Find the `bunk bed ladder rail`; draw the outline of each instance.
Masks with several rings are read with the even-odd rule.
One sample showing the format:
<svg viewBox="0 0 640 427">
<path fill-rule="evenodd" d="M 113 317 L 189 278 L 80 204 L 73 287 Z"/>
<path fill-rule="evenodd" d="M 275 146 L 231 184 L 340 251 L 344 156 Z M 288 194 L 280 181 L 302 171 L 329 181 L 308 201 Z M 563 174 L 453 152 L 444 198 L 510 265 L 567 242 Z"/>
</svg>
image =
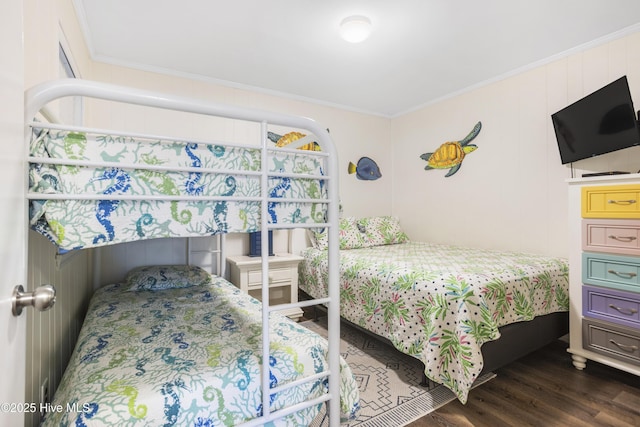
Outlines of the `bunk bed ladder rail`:
<svg viewBox="0 0 640 427">
<path fill-rule="evenodd" d="M 262 354 L 269 354 L 269 340 L 268 325 L 270 312 L 289 308 L 325 304 L 327 308 L 328 324 L 329 370 L 286 385 L 270 388 L 269 379 L 269 357 L 263 357 L 262 381 L 263 415 L 241 425 L 246 426 L 262 425 L 305 408 L 326 402 L 330 426 L 340 426 L 340 355 L 339 351 L 340 333 L 338 228 L 339 208 L 338 162 L 336 149 L 326 129 L 307 118 L 252 109 L 208 103 L 199 100 L 171 96 L 103 83 L 85 81 L 77 79 L 65 79 L 36 85 L 25 93 L 25 140 L 29 143 L 32 120 L 49 102 L 63 97 L 78 96 L 164 109 L 242 120 L 261 124 L 260 146 L 262 151 L 262 169 L 261 173 L 262 191 L 261 203 L 262 275 L 263 283 L 268 283 L 268 231 L 272 229 L 325 227 L 328 231 L 329 248 L 328 253 L 329 273 L 328 297 L 271 307 L 269 303 L 269 286 L 262 286 L 263 314 L 263 332 Z M 326 223 L 302 224 L 268 224 L 267 203 L 283 199 L 270 199 L 267 193 L 269 174 L 267 167 L 270 149 L 267 144 L 267 128 L 268 124 L 307 130 L 316 137 L 315 141 L 321 148 L 319 155 L 325 158 L 325 170 L 322 179 L 326 184 L 328 197 L 326 201 Z M 307 382 L 315 381 L 321 378 L 328 378 L 328 394 L 270 413 L 269 397 L 272 393 Z M 300 140 L 289 145 L 287 149 L 294 149 L 308 142 L 308 140 Z M 221 268 L 224 273 L 224 247 L 222 243 Z M 27 201 L 41 197 L 27 192 Z M 319 200 L 299 199 L 304 203 L 313 203 Z M 101 194 L 100 199 L 109 199 Z"/>
<path fill-rule="evenodd" d="M 310 376 L 288 384 L 271 389 L 269 385 L 269 359 L 263 357 L 262 378 L 263 391 L 262 396 L 263 417 L 270 420 L 269 404 L 270 394 L 306 382 L 314 381 L 328 376 L 329 390 L 327 395 L 276 411 L 278 418 L 319 403 L 326 402 L 330 426 L 338 426 L 340 422 L 339 340 L 340 340 L 338 272 L 339 257 L 337 248 L 338 236 L 337 221 L 338 217 L 337 180 L 335 176 L 337 165 L 326 165 L 327 174 L 326 178 L 329 184 L 328 218 L 335 219 L 322 224 L 312 224 L 313 227 L 323 226 L 328 228 L 329 242 L 336 242 L 335 246 L 329 245 L 329 268 L 330 284 L 327 298 L 274 306 L 269 306 L 269 286 L 262 286 L 261 297 L 263 302 L 262 321 L 263 325 L 268 325 L 270 312 L 299 307 L 303 307 L 320 304 L 326 304 L 328 308 L 329 371 Z M 269 123 L 262 120 L 260 136 L 262 151 L 261 202 L 261 249 L 262 283 L 269 283 L 269 254 L 268 247 L 269 231 L 283 226 L 269 223 L 268 203 L 279 199 L 270 199 L 268 192 L 268 179 L 273 175 L 268 172 L 269 152 L 274 150 L 268 147 L 267 131 Z M 269 354 L 269 328 L 263 328 L 262 345 L 262 354 Z M 259 426 L 265 420 L 253 419 L 242 426 Z M 309 142 L 305 139 L 294 142 L 290 148 L 295 148 Z M 319 144 L 324 151 L 326 147 L 333 147 L 330 140 L 325 140 Z M 283 228 L 301 227 L 294 224 Z M 335 159 L 335 153 L 327 159 Z"/>
</svg>

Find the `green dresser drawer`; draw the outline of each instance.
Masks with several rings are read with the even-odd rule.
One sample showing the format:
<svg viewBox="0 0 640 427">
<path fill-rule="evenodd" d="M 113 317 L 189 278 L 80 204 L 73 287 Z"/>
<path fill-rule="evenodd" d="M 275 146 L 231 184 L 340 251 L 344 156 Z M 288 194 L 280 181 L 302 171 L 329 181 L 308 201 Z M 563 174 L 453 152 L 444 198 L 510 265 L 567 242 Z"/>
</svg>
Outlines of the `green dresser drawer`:
<svg viewBox="0 0 640 427">
<path fill-rule="evenodd" d="M 640 258 L 627 256 L 603 254 L 599 253 L 583 252 L 582 257 L 582 283 L 633 292 L 640 292 Z"/>
</svg>

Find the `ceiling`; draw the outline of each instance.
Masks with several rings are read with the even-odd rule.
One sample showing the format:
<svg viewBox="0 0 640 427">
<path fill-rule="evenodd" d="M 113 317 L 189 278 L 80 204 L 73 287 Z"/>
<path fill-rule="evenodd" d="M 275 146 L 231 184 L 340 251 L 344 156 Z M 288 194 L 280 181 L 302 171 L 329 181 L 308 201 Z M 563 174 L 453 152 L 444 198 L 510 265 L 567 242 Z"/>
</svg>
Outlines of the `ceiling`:
<svg viewBox="0 0 640 427">
<path fill-rule="evenodd" d="M 640 1 L 636 0 L 325 0 L 108 0 L 73 0 L 92 58 L 97 61 L 209 81 L 220 84 L 260 91 L 388 117 L 396 116 L 451 96 L 640 29 Z M 352 14 L 367 15 L 373 23 L 373 34 L 361 44 L 346 43 L 338 36 L 339 21 Z"/>
</svg>

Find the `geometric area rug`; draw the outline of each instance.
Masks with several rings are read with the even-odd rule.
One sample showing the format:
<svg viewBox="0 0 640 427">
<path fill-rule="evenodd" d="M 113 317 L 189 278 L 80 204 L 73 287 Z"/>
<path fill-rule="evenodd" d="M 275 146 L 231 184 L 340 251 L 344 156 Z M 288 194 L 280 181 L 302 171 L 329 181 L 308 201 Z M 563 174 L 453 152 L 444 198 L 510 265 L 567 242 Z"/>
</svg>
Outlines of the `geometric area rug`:
<svg viewBox="0 0 640 427">
<path fill-rule="evenodd" d="M 341 336 L 340 351 L 341 355 L 349 365 L 359 386 L 361 410 L 357 419 L 348 423 L 341 424 L 341 427 L 371 427 L 375 426 L 392 427 L 400 427 L 410 423 L 456 399 L 454 394 L 448 388 L 430 381 L 428 385 L 421 385 L 423 364 L 416 359 L 400 352 L 388 344 L 350 326 L 341 321 Z M 322 317 L 317 321 L 312 320 L 300 322 L 301 325 L 325 337 L 327 336 L 326 325 L 326 317 Z M 323 410 L 312 423 L 311 427 L 328 427 L 328 419 Z M 478 378 L 473 387 L 475 387 L 495 377 L 495 373 L 488 373 Z"/>
</svg>

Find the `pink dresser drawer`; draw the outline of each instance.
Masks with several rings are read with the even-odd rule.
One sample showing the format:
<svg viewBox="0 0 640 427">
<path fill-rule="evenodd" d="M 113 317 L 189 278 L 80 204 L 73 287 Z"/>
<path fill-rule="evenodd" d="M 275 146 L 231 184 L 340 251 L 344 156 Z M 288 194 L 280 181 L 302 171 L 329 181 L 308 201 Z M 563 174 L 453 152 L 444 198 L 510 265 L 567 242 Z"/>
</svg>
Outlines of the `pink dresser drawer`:
<svg viewBox="0 0 640 427">
<path fill-rule="evenodd" d="M 640 255 L 640 220 L 591 219 L 584 219 L 582 225 L 582 232 L 583 234 L 582 243 L 583 250 L 636 256 Z"/>
</svg>

